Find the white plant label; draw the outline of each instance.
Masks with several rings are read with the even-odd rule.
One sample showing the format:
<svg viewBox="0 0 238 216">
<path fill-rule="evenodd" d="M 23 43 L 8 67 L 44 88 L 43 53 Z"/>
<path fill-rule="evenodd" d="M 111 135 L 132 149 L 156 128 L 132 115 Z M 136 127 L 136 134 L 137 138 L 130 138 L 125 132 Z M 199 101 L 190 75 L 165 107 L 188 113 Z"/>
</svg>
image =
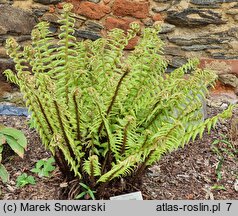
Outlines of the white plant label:
<svg viewBox="0 0 238 216">
<path fill-rule="evenodd" d="M 143 200 L 142 194 L 140 190 L 139 192 L 136 192 L 122 195 L 111 197 L 110 196 L 110 200 Z"/>
</svg>

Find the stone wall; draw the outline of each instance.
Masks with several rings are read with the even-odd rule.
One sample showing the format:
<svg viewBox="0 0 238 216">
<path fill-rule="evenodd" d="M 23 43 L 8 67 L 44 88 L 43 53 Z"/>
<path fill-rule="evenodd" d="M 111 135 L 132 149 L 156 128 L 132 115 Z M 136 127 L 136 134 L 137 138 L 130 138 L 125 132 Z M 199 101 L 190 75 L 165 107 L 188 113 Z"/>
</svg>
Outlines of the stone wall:
<svg viewBox="0 0 238 216">
<path fill-rule="evenodd" d="M 187 58 L 196 57 L 201 58 L 201 66 L 207 66 L 211 68 L 215 68 L 218 72 L 222 82 L 229 85 L 234 89 L 238 89 L 238 4 L 238 0 L 87 0 L 67 0 L 74 5 L 74 9 L 76 21 L 76 36 L 79 38 L 87 38 L 95 40 L 105 34 L 109 30 L 116 27 L 127 30 L 131 22 L 135 21 L 140 23 L 142 27 L 149 27 L 154 25 L 154 23 L 160 23 L 162 27 L 160 37 L 165 41 L 165 45 L 164 53 L 169 62 L 171 68 L 179 67 L 186 62 Z M 14 36 L 20 44 L 27 44 L 30 38 L 30 33 L 34 25 L 41 20 L 49 21 L 52 24 L 50 28 L 53 33 L 57 32 L 58 28 L 57 20 L 61 12 L 63 1 L 59 0 L 20 0 L 16 1 L 8 0 L 0 0 L 0 86 L 2 81 L 1 71 L 7 68 L 13 68 L 13 64 L 6 54 L 4 47 L 6 38 L 10 36 Z M 135 39 L 131 40 L 126 49 L 132 49 L 139 40 L 139 34 Z"/>
</svg>

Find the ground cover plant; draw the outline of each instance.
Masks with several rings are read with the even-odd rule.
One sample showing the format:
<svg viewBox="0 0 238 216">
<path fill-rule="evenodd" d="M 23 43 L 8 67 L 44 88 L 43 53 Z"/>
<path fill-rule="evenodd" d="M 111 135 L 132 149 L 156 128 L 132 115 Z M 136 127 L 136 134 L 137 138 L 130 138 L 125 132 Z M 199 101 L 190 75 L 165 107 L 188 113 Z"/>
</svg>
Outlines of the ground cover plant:
<svg viewBox="0 0 238 216">
<path fill-rule="evenodd" d="M 32 124 L 37 130 L 45 147 L 51 151 L 59 168 L 68 180 L 77 179 L 78 187 L 69 193 L 72 198 L 79 198 L 81 194 L 94 196 L 95 190 L 99 197 L 113 181 L 123 178 L 130 182 L 137 181 L 148 167 L 160 159 L 162 155 L 172 151 L 194 139 L 199 135 L 201 136 L 206 129 L 210 130 L 219 119 L 231 117 L 233 105 L 218 115 L 203 121 L 202 110 L 202 99 L 207 92 L 207 88 L 214 83 L 216 76 L 212 71 L 198 69 L 198 60 L 191 60 L 170 74 L 166 74 L 167 63 L 161 55 L 163 43 L 158 36 L 158 28 L 147 28 L 142 31 L 137 23 L 133 23 L 126 34 L 121 30 L 115 29 L 108 33 L 107 37 L 92 41 L 77 41 L 74 35 L 74 21 L 71 4 L 65 4 L 60 24 L 60 31 L 57 44 L 49 31 L 49 24 L 45 22 L 40 22 L 32 32 L 32 44 L 21 48 L 12 37 L 7 40 L 7 52 L 16 64 L 17 75 L 10 70 L 4 71 L 8 79 L 19 86 L 28 107 L 31 112 Z M 141 39 L 135 50 L 125 56 L 123 51 L 129 40 L 137 35 L 141 31 Z M 188 71 L 192 74 L 186 78 L 184 76 Z"/>
<path fill-rule="evenodd" d="M 35 168 L 31 169 L 31 172 L 36 173 L 37 173 L 39 177 L 48 177 L 50 176 L 50 172 L 54 171 L 55 168 L 56 167 L 51 164 L 55 162 L 55 161 L 53 157 L 52 157 L 48 159 L 47 160 L 43 159 L 40 160 L 36 163 Z"/>
<path fill-rule="evenodd" d="M 217 183 L 212 188 L 212 189 L 221 190 L 226 190 L 226 188 L 222 185 L 219 184 L 223 177 L 223 166 L 226 157 L 229 158 L 234 158 L 237 162 L 238 150 L 234 144 L 223 134 L 221 134 L 222 139 L 216 139 L 213 141 L 211 146 L 212 150 L 217 156 L 218 164 L 217 162 L 215 173 L 216 171 Z"/>
<path fill-rule="evenodd" d="M 19 175 L 17 179 L 16 180 L 16 186 L 19 187 L 25 187 L 23 186 L 30 184 L 34 184 L 32 185 L 36 184 L 35 179 L 34 177 L 30 175 L 29 177 L 26 173 L 22 173 L 24 174 Z"/>
</svg>

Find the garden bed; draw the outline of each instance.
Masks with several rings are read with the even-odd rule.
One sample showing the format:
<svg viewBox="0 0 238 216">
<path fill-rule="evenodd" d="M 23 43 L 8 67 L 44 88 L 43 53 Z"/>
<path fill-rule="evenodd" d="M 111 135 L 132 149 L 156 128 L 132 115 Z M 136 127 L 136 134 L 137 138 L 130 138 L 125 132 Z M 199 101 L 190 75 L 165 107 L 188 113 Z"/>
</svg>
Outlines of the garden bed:
<svg viewBox="0 0 238 216">
<path fill-rule="evenodd" d="M 98 197 L 98 199 L 107 199 L 112 196 L 141 190 L 144 199 L 162 200 L 167 199 L 197 199 L 201 200 L 206 199 L 238 199 L 238 167 L 237 163 L 238 159 L 237 145 L 232 147 L 228 145 L 230 134 L 231 119 L 218 124 L 209 136 L 206 132 L 202 140 L 197 139 L 184 147 L 165 156 L 156 164 L 150 168 L 143 178 L 141 184 L 128 184 L 117 186 L 108 190 L 104 197 Z M 49 158 L 51 154 L 45 150 L 35 130 L 29 128 L 26 117 L 6 116 L 0 116 L 0 123 L 12 127 L 22 130 L 28 138 L 28 147 L 23 159 L 13 155 L 3 162 L 10 174 L 10 181 L 4 184 L 0 181 L 1 199 L 43 199 L 47 200 L 52 199 L 66 199 L 62 192 L 66 189 L 67 185 L 57 167 L 52 173 L 50 178 L 40 178 L 35 174 L 30 171 L 38 160 L 45 158 Z M 16 188 L 16 178 L 23 172 L 32 175 L 36 178 L 36 185 L 28 185 L 22 188 Z M 222 110 L 218 107 L 210 107 L 208 110 L 208 115 L 214 115 Z M 235 109 L 233 118 L 238 116 L 238 111 Z"/>
</svg>

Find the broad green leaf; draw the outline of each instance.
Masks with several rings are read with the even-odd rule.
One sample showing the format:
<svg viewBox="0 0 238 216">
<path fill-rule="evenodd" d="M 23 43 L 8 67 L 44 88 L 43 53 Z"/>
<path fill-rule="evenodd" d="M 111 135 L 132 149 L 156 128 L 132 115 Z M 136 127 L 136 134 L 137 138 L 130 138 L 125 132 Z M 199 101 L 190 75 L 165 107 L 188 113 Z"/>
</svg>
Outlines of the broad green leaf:
<svg viewBox="0 0 238 216">
<path fill-rule="evenodd" d="M 0 164 L 0 176 L 4 184 L 5 183 L 9 180 L 9 174 L 5 167 L 3 166 L 5 165 Z"/>
<path fill-rule="evenodd" d="M 6 128 L 8 127 L 1 129 L 1 133 L 5 134 L 6 135 L 10 136 L 16 140 L 19 144 L 19 145 L 25 149 L 26 149 L 27 145 L 27 140 L 23 132 L 20 131 L 14 128 Z"/>
<path fill-rule="evenodd" d="M 13 151 L 18 154 L 21 158 L 23 158 L 24 152 L 24 148 L 21 146 L 19 144 L 13 137 L 7 135 L 6 138 L 7 142 Z"/>
</svg>

